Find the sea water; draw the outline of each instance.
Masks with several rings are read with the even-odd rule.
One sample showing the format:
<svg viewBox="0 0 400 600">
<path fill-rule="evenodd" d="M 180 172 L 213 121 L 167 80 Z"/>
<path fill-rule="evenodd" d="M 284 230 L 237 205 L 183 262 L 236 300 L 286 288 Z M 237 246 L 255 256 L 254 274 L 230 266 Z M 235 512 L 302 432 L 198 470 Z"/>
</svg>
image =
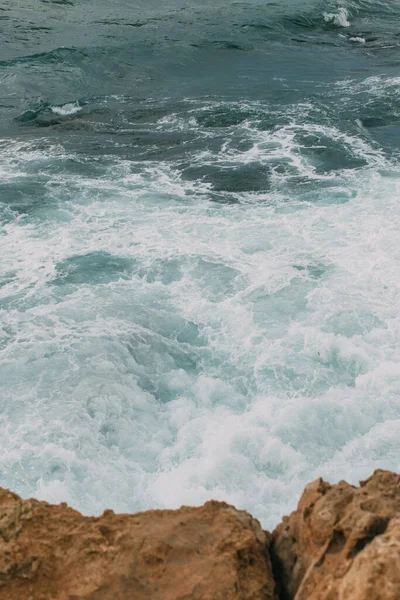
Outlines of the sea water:
<svg viewBox="0 0 400 600">
<path fill-rule="evenodd" d="M 318 477 L 355 483 L 377 468 L 400 469 L 400 70 L 399 3 L 395 0 L 262 1 L 116 0 L 3 0 L 0 15 L 0 484 L 22 494 L 53 502 L 66 501 L 86 514 L 97 514 L 106 508 L 127 511 L 200 504 L 213 497 L 252 512 L 267 528 L 294 508 L 305 484 Z"/>
</svg>

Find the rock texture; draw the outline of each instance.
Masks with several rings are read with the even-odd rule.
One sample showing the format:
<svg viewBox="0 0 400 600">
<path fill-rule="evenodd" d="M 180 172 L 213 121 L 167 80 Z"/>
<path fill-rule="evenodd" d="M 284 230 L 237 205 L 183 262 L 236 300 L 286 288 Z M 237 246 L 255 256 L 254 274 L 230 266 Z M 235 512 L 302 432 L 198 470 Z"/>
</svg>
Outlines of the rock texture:
<svg viewBox="0 0 400 600">
<path fill-rule="evenodd" d="M 115 515 L 111 510 L 96 518 L 83 516 L 64 504 L 54 506 L 33 500 L 23 500 L 9 491 L 0 489 L 0 600 L 400 600 L 400 476 L 386 471 L 377 471 L 358 488 L 343 482 L 332 486 L 320 479 L 307 486 L 296 510 L 271 534 L 263 532 L 258 522 L 249 515 L 224 503 L 210 502 L 199 508 L 184 507 L 176 511 L 151 511 L 134 515 Z"/>
<path fill-rule="evenodd" d="M 279 588 L 281 600 L 400 600 L 400 476 L 386 471 L 377 471 L 357 488 L 343 482 L 332 486 L 320 479 L 307 486 L 296 510 L 290 517 L 286 517 L 274 532 L 271 550 L 275 574 Z"/>
<path fill-rule="evenodd" d="M 154 511 L 133 515 L 117 515 L 108 510 L 99 518 L 84 517 L 64 504 L 55 506 L 33 500 L 22 501 L 16 494 L 0 489 L 0 600 L 246 600 L 276 600 L 267 549 L 270 535 L 263 532 L 258 522 L 243 511 L 238 511 L 224 503 L 209 502 L 200 508 L 185 508 L 175 511 Z"/>
</svg>

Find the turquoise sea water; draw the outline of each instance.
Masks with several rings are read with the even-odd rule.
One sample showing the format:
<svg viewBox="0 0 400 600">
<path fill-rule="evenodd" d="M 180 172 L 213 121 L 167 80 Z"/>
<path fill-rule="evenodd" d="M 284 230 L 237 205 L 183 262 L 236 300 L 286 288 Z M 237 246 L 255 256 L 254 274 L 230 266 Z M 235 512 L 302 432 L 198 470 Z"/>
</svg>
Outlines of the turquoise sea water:
<svg viewBox="0 0 400 600">
<path fill-rule="evenodd" d="M 222 499 L 249 510 L 269 528 L 294 507 L 305 484 L 316 477 L 355 482 L 377 468 L 400 469 L 400 6 L 397 0 L 361 0 L 205 1 L 3 0 L 0 14 L 0 483 L 25 496 L 68 503 L 87 514 L 97 514 L 107 507 L 127 511 L 201 503 L 210 498 Z"/>
</svg>

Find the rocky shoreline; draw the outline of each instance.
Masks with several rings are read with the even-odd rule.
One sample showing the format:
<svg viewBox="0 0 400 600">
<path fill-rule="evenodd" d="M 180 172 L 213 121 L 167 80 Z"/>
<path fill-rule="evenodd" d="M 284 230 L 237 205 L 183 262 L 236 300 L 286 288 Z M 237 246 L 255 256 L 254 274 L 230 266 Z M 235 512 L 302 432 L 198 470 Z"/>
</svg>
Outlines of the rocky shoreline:
<svg viewBox="0 0 400 600">
<path fill-rule="evenodd" d="M 183 507 L 178 510 L 160 510 L 128 515 L 117 515 L 108 510 L 101 517 L 85 517 L 65 504 L 52 505 L 34 500 L 24 500 L 6 489 L 0 489 L 0 600 L 400 600 L 400 475 L 379 469 L 358 487 L 342 482 L 332 486 L 320 479 L 307 486 L 296 510 L 271 533 L 263 531 L 257 519 L 224 503 L 211 501 L 199 508 Z"/>
</svg>

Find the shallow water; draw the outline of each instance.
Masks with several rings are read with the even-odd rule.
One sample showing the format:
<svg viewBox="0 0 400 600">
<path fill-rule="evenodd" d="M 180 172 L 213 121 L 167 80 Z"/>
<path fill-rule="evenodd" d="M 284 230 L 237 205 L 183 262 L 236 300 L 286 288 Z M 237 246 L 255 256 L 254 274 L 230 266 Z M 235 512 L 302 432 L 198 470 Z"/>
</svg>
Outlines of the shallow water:
<svg viewBox="0 0 400 600">
<path fill-rule="evenodd" d="M 56 502 L 66 501 L 89 515 L 110 507 L 121 512 L 201 503 L 210 498 L 222 499 L 249 510 L 269 528 L 294 507 L 304 485 L 315 477 L 356 482 L 376 468 L 399 469 L 400 431 L 400 204 L 400 102 L 399 2 L 288 0 L 279 3 L 204 1 L 200 5 L 182 0 L 136 2 L 7 0 L 0 9 L 0 123 L 0 483 L 24 495 Z"/>
</svg>

